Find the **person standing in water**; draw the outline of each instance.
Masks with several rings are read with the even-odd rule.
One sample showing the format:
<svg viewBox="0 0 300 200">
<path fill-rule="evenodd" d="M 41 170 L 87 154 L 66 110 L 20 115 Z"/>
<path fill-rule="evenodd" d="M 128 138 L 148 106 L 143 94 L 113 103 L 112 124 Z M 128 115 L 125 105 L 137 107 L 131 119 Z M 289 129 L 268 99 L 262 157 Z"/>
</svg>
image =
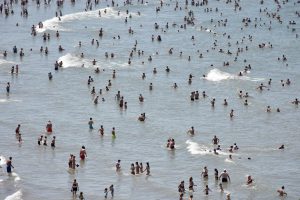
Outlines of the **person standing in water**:
<svg viewBox="0 0 300 200">
<path fill-rule="evenodd" d="M 6 162 L 7 167 L 6 165 L 7 171 L 7 173 L 10 174 L 12 173 L 12 168 L 14 168 L 12 164 L 12 157 L 9 157 L 9 161 L 8 159 Z"/>
<path fill-rule="evenodd" d="M 53 129 L 52 131 L 52 124 L 50 120 L 49 120 L 46 126 L 46 130 L 48 133 L 52 133 Z"/>
<path fill-rule="evenodd" d="M 82 146 L 82 149 L 80 151 L 80 156 L 81 160 L 85 160 L 85 157 L 87 157 L 87 155 L 86 151 L 85 146 Z"/>
<path fill-rule="evenodd" d="M 53 136 L 53 138 L 51 142 L 51 147 L 54 148 L 55 148 L 55 146 L 56 136 Z"/>
<path fill-rule="evenodd" d="M 15 131 L 16 135 L 19 135 L 20 133 L 20 129 L 21 125 L 19 123 Z"/>
<path fill-rule="evenodd" d="M 101 125 L 99 131 L 99 132 L 101 135 L 102 137 L 104 134 L 104 130 L 103 125 Z"/>
<path fill-rule="evenodd" d="M 280 197 L 288 196 L 287 195 L 287 194 L 284 189 L 286 188 L 283 186 L 280 188 L 282 189 L 278 189 L 277 192 L 278 192 Z"/>
<path fill-rule="evenodd" d="M 118 160 L 116 164 L 116 172 L 120 172 L 121 170 L 121 165 L 120 164 L 121 160 Z"/>
<path fill-rule="evenodd" d="M 116 138 L 115 127 L 113 127 L 112 130 L 112 138 L 115 139 Z"/>
<path fill-rule="evenodd" d="M 111 196 L 114 197 L 114 188 L 112 184 L 109 188 L 110 193 L 111 191 Z"/>
<path fill-rule="evenodd" d="M 150 166 L 148 161 L 146 164 L 146 167 L 144 171 L 142 172 L 146 171 L 146 175 L 150 175 Z"/>
<path fill-rule="evenodd" d="M 93 123 L 94 123 L 91 117 L 88 123 L 90 131 L 91 130 L 93 129 Z"/>
<path fill-rule="evenodd" d="M 218 145 L 219 141 L 219 138 L 217 138 L 216 134 L 213 139 L 212 140 L 212 141 L 214 145 Z"/>
<path fill-rule="evenodd" d="M 79 189 L 78 183 L 77 183 L 76 179 L 74 179 L 71 190 L 74 197 L 75 195 L 76 197 L 76 194 Z"/>
<path fill-rule="evenodd" d="M 220 174 L 219 179 L 220 181 L 220 178 L 222 182 L 226 182 L 230 181 L 230 177 L 225 168 L 224 171 Z"/>
</svg>

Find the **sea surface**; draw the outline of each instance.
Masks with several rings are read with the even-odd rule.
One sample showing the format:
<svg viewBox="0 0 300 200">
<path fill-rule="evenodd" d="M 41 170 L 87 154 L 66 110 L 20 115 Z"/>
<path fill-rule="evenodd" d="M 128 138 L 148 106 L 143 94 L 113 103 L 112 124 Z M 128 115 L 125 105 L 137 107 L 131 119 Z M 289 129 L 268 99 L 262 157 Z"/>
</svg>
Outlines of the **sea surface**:
<svg viewBox="0 0 300 200">
<path fill-rule="evenodd" d="M 162 7 L 157 0 L 140 1 L 134 0 L 131 5 L 124 5 L 123 1 L 116 0 L 113 8 L 110 1 L 102 1 L 96 6 L 92 0 L 92 10 L 85 11 L 87 1 L 79 0 L 74 4 L 67 0 L 60 9 L 53 0 L 46 6 L 42 0 L 38 8 L 36 1 L 29 0 L 27 7 L 29 13 L 28 17 L 21 16 L 21 1 L 11 5 L 15 13 L 5 17 L 4 13 L 0 14 L 0 167 L 0 200 L 27 200 L 38 199 L 61 200 L 74 199 L 70 191 L 72 182 L 76 177 L 80 189 L 87 200 L 104 199 L 104 188 L 115 185 L 115 200 L 170 200 L 179 199 L 178 186 L 183 179 L 187 190 L 189 177 L 193 177 L 196 185 L 193 199 L 225 199 L 228 192 L 232 199 L 248 200 L 261 199 L 279 199 L 277 189 L 284 185 L 288 194 L 286 199 L 299 199 L 300 169 L 299 130 L 300 114 L 298 106 L 291 103 L 296 98 L 300 98 L 300 41 L 296 36 L 299 31 L 299 16 L 294 12 L 299 11 L 300 5 L 296 0 L 278 1 L 281 7 L 277 12 L 278 5 L 275 1 L 239 0 L 240 9 L 234 10 L 234 2 L 228 3 L 224 0 L 209 0 L 206 6 L 191 6 L 191 0 L 185 9 L 185 1 L 180 0 L 176 9 L 176 0 L 165 0 Z M 221 172 L 226 168 L 232 181 L 224 186 L 225 192 L 221 193 L 214 178 L 214 167 Z M 137 162 L 150 163 L 151 177 L 144 174 L 134 176 L 130 174 L 130 164 Z M 73 172 L 68 169 L 69 154 L 75 154 L 80 166 Z M 128 104 L 128 109 L 120 109 L 115 96 L 118 90 Z M 219 139 L 222 150 L 215 156 L 211 151 L 215 148 L 211 141 L 215 134 Z M 208 97 L 190 101 L 190 92 L 195 91 L 205 91 Z M 14 168 L 13 173 L 8 177 L 4 160 L 11 156 Z M 184 28 L 184 17 L 189 15 L 190 9 L 195 17 L 194 25 L 189 24 Z M 36 141 L 41 134 L 48 135 L 48 146 L 39 146 Z M 79 152 L 83 144 L 86 148 L 88 157 L 85 162 L 79 162 Z M 171 151 L 166 148 L 166 142 L 170 137 L 176 140 L 176 149 Z M 50 135 L 45 134 L 45 126 L 48 120 L 52 120 L 54 132 Z M 236 142 L 240 149 L 232 154 L 233 159 L 229 160 L 228 148 Z M 18 142 L 15 136 L 15 128 L 21 123 L 22 143 Z M 31 35 L 31 27 L 41 22 L 45 25 L 42 29 L 37 28 L 37 36 Z M 248 106 L 244 106 L 244 98 L 238 98 L 238 92 L 249 93 Z M 19 54 L 13 54 L 12 49 L 15 44 L 19 50 L 23 47 L 25 56 L 20 58 Z M 93 85 L 100 98 L 97 106 L 93 102 L 95 96 L 90 94 Z M 208 180 L 201 179 L 201 173 L 204 166 L 210 171 Z M 267 16 L 267 12 L 280 14 L 282 22 Z M 57 60 L 63 62 L 63 67 L 56 72 L 53 65 Z M 19 64 L 19 74 L 10 74 L 11 66 Z M 115 162 L 121 160 L 121 173 L 115 173 Z M 242 76 L 237 74 L 250 64 L 252 69 Z M 246 185 L 247 174 L 254 178 L 254 185 Z M 147 113 L 145 122 L 138 121 L 139 113 Z M 92 116 L 95 130 L 89 131 L 88 122 Z M 50 141 L 56 135 L 56 149 L 50 148 Z M 193 125 L 196 132 L 193 137 L 186 132 Z M 262 82 L 268 87 L 261 92 L 256 89 Z M 104 126 L 105 134 L 101 137 L 98 131 L 100 124 Z M 212 190 L 207 197 L 203 191 L 206 184 Z M 282 86 L 280 81 L 290 78 L 291 84 Z M 137 41 L 136 49 L 128 65 L 128 58 Z M 112 126 L 116 128 L 116 139 L 111 138 Z M 49 53 L 40 52 L 40 46 L 48 47 Z M 60 21 L 54 15 L 61 10 L 63 15 Z M 114 58 L 105 58 L 105 52 L 114 53 Z M 43 41 L 43 33 L 50 34 L 50 40 Z M 12 86 L 8 95 L 5 88 L 8 81 Z M 242 20 L 247 17 L 251 20 L 246 27 Z M 95 80 L 90 85 L 86 84 L 90 75 Z M 141 104 L 138 99 L 140 93 L 146 100 Z M 192 83 L 188 84 L 189 73 L 193 75 Z M 209 102 L 214 98 L 216 102 L 214 109 Z M 103 27 L 103 37 L 99 38 L 99 29 Z M 230 120 L 229 113 L 234 108 L 234 117 Z M 53 73 L 53 80 L 48 80 L 48 72 Z M 235 60 L 237 48 L 243 48 Z M 116 69 L 116 79 L 112 78 L 112 71 Z M 113 84 L 105 91 L 109 79 Z M 96 66 L 102 71 L 98 74 L 94 72 Z M 265 112 L 268 105 L 272 108 L 270 113 Z M 282 144 L 286 145 L 284 150 L 277 150 Z M 66 50 L 59 53 L 59 44 Z M 229 106 L 222 106 L 226 97 Z M 257 46 L 263 43 L 267 44 L 264 49 Z M 149 91 L 149 83 L 153 83 L 153 90 Z M 161 43 L 155 39 L 159 35 L 162 39 Z M 5 49 L 8 53 L 7 57 L 2 56 Z M 138 55 L 137 50 L 144 51 L 143 55 Z M 288 21 L 295 21 L 296 25 L 290 25 Z M 223 62 L 229 62 L 230 66 L 223 66 Z M 176 81 L 178 89 L 171 87 Z M 288 61 L 281 61 L 284 54 Z M 146 78 L 142 80 L 142 73 L 146 73 Z M 170 69 L 169 74 L 165 70 L 167 65 Z M 60 37 L 54 36 L 58 29 Z M 159 25 L 158 29 L 153 28 L 155 23 Z M 157 68 L 157 73 L 153 74 L 153 68 Z M 267 83 L 271 77 L 272 85 Z M 150 55 L 153 61 L 147 61 Z M 189 199 L 187 193 L 183 199 Z M 128 33 L 131 27 L 133 34 Z M 104 92 L 99 95 L 100 88 Z M 94 59 L 98 62 L 93 66 Z M 79 57 L 84 52 L 84 58 Z M 278 107 L 281 112 L 275 112 Z"/>
</svg>

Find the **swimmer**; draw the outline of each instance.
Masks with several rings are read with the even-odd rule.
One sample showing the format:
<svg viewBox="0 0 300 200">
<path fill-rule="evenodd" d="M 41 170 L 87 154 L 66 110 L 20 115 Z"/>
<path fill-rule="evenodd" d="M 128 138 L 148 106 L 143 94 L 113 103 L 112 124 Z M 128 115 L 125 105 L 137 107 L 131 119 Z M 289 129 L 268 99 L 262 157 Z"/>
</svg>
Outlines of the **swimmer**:
<svg viewBox="0 0 300 200">
<path fill-rule="evenodd" d="M 103 125 L 101 125 L 99 130 L 98 130 L 102 137 L 104 134 L 104 130 Z"/>
<path fill-rule="evenodd" d="M 150 83 L 149 88 L 150 92 L 153 88 L 153 84 L 151 83 Z"/>
<path fill-rule="evenodd" d="M 276 191 L 280 194 L 278 195 L 282 197 L 284 196 L 287 196 L 287 194 L 284 189 L 286 188 L 283 186 L 282 185 L 281 189 L 279 189 Z"/>
<path fill-rule="evenodd" d="M 184 181 L 181 181 L 181 182 L 178 187 L 178 192 L 182 194 L 185 192 Z"/>
<path fill-rule="evenodd" d="M 148 161 L 146 164 L 146 167 L 144 171 L 142 172 L 146 171 L 146 175 L 150 175 L 150 166 Z"/>
<path fill-rule="evenodd" d="M 299 105 L 299 101 L 298 98 L 295 98 L 295 99 L 292 103 L 296 105 Z"/>
<path fill-rule="evenodd" d="M 208 170 L 206 166 L 204 166 L 204 167 L 201 174 L 204 179 L 208 179 Z"/>
<path fill-rule="evenodd" d="M 6 165 L 7 173 L 10 174 L 12 173 L 12 168 L 14 168 L 14 166 L 12 164 L 12 157 L 9 157 L 9 160 L 6 161 Z"/>
<path fill-rule="evenodd" d="M 233 115 L 234 110 L 232 109 L 230 113 L 230 118 L 233 118 L 234 114 Z"/>
<path fill-rule="evenodd" d="M 82 149 L 80 151 L 80 156 L 81 160 L 85 160 L 85 157 L 87 157 L 87 155 L 86 151 L 85 146 L 82 146 Z"/>
<path fill-rule="evenodd" d="M 52 124 L 50 120 L 49 120 L 46 126 L 46 129 L 47 133 L 52 133 L 53 129 L 52 131 Z"/>
<path fill-rule="evenodd" d="M 56 136 L 53 136 L 53 138 L 51 142 L 51 147 L 53 147 L 54 149 L 55 145 Z"/>
<path fill-rule="evenodd" d="M 224 103 L 223 104 L 224 106 L 228 106 L 228 103 L 226 99 L 224 99 Z"/>
<path fill-rule="evenodd" d="M 219 154 L 216 150 L 215 148 L 213 151 L 215 155 L 219 155 Z"/>
<path fill-rule="evenodd" d="M 79 200 L 84 200 L 85 199 L 83 195 L 83 192 L 80 192 L 79 197 L 78 196 Z"/>
<path fill-rule="evenodd" d="M 247 185 L 249 185 L 253 183 L 253 180 L 251 176 L 249 175 L 247 178 Z"/>
<path fill-rule="evenodd" d="M 219 179 L 220 181 L 220 178 L 222 182 L 226 182 L 230 181 L 230 177 L 225 168 L 224 171 L 220 174 Z"/>
<path fill-rule="evenodd" d="M 173 87 L 174 89 L 178 88 L 178 87 L 177 83 L 174 83 Z"/>
<path fill-rule="evenodd" d="M 170 69 L 167 65 L 165 70 L 168 74 L 170 71 Z"/>
<path fill-rule="evenodd" d="M 235 150 L 238 150 L 239 148 L 235 142 L 234 145 L 233 149 Z"/>
<path fill-rule="evenodd" d="M 42 145 L 41 144 L 43 140 L 43 137 L 45 136 L 41 135 L 38 139 L 38 145 Z"/>
<path fill-rule="evenodd" d="M 285 148 L 283 143 L 278 149 L 284 149 Z"/>
<path fill-rule="evenodd" d="M 46 146 L 47 146 L 47 136 L 44 137 L 43 145 Z"/>
<path fill-rule="evenodd" d="M 115 127 L 113 127 L 112 130 L 111 134 L 112 132 L 112 137 L 115 138 L 116 138 Z"/>
<path fill-rule="evenodd" d="M 219 176 L 218 175 L 218 169 L 215 168 L 214 171 L 215 180 L 217 181 Z"/>
<path fill-rule="evenodd" d="M 15 131 L 16 135 L 19 135 L 20 133 L 20 129 L 21 125 L 19 123 Z"/>
<path fill-rule="evenodd" d="M 188 133 L 192 135 L 196 134 L 195 133 L 194 127 L 192 125 L 191 129 L 188 130 Z"/>
<path fill-rule="evenodd" d="M 91 117 L 88 123 L 90 131 L 91 130 L 93 129 L 93 123 L 94 123 Z"/>
<path fill-rule="evenodd" d="M 156 68 L 153 69 L 153 74 L 156 74 L 157 72 Z"/>
<path fill-rule="evenodd" d="M 110 193 L 111 191 L 111 195 L 113 198 L 114 194 L 114 188 L 112 184 L 109 188 Z"/>
<path fill-rule="evenodd" d="M 139 121 L 145 121 L 145 117 L 146 119 L 145 114 L 146 113 L 141 113 L 139 117 L 138 118 Z"/>
<path fill-rule="evenodd" d="M 51 80 L 52 80 L 53 76 L 51 72 L 49 72 L 48 75 L 48 79 Z"/>
<path fill-rule="evenodd" d="M 224 191 L 222 183 L 220 183 L 219 186 L 221 192 L 225 192 Z"/>
<path fill-rule="evenodd" d="M 99 96 L 96 96 L 95 100 L 94 98 L 94 104 L 98 104 L 98 100 Z"/>
<path fill-rule="evenodd" d="M 144 101 L 144 98 L 141 93 L 139 96 L 139 101 L 142 102 Z"/>
<path fill-rule="evenodd" d="M 219 141 L 219 138 L 217 138 L 216 134 L 213 139 L 212 140 L 212 141 L 214 145 L 218 145 Z"/>
<path fill-rule="evenodd" d="M 118 160 L 116 164 L 116 172 L 119 172 L 121 169 L 121 165 L 120 164 L 121 160 Z"/>
<path fill-rule="evenodd" d="M 255 89 L 259 89 L 261 92 L 263 89 L 264 88 L 268 88 L 262 84 L 264 83 L 262 83 Z"/>
<path fill-rule="evenodd" d="M 71 191 L 74 197 L 75 195 L 76 197 L 76 194 L 79 189 L 78 183 L 77 182 L 75 178 L 72 185 Z"/>
<path fill-rule="evenodd" d="M 105 199 L 107 199 L 108 191 L 108 189 L 106 187 L 104 190 L 105 197 L 104 195 Z"/>
<path fill-rule="evenodd" d="M 208 186 L 207 184 L 204 190 L 203 190 L 207 196 L 209 193 L 209 191 L 211 191 L 209 187 Z"/>
</svg>

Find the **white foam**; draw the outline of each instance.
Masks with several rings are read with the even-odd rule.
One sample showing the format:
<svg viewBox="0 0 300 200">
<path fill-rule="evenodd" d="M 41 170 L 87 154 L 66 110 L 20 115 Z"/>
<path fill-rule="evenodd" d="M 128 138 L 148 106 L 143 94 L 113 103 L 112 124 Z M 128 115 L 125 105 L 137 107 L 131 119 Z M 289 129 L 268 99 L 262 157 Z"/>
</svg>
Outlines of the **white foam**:
<svg viewBox="0 0 300 200">
<path fill-rule="evenodd" d="M 5 60 L 4 59 L 0 59 L 0 65 L 5 64 L 16 64 L 14 62 Z"/>
<path fill-rule="evenodd" d="M 109 7 L 101 9 L 92 11 L 90 11 L 80 12 L 68 14 L 61 16 L 59 21 L 58 17 L 51 18 L 43 22 L 43 28 L 39 28 L 37 25 L 36 31 L 40 33 L 45 31 L 48 30 L 52 30 L 57 31 L 55 30 L 64 31 L 69 31 L 71 30 L 63 28 L 63 23 L 69 22 L 78 21 L 89 19 L 100 18 L 99 15 L 99 10 L 101 13 L 101 18 L 114 19 L 118 19 L 128 17 L 129 15 L 134 16 L 138 16 L 137 14 L 133 13 L 126 14 L 125 12 L 119 12 L 119 16 L 117 11 L 110 7 Z M 103 12 L 106 10 L 106 13 Z"/>
<path fill-rule="evenodd" d="M 6 158 L 4 156 L 0 156 L 0 165 L 2 168 L 4 164 L 5 166 L 6 162 Z"/>
<path fill-rule="evenodd" d="M 76 67 L 81 67 L 83 66 L 84 68 L 95 67 L 100 67 L 100 65 L 96 63 L 96 65 L 94 65 L 92 64 L 92 60 L 90 60 L 78 57 L 79 56 L 75 56 L 69 53 L 63 56 L 58 59 L 58 62 L 62 61 L 63 63 L 63 68 Z"/>
<path fill-rule="evenodd" d="M 226 72 L 221 71 L 218 69 L 213 69 L 209 71 L 205 78 L 206 80 L 213 81 L 220 81 L 224 80 L 235 79 L 236 77 L 236 76 Z"/>
<path fill-rule="evenodd" d="M 263 78 L 251 78 L 247 76 L 243 75 L 243 76 L 234 75 L 226 72 L 224 72 L 218 69 L 214 69 L 210 70 L 204 79 L 211 81 L 218 82 L 218 81 L 229 80 L 237 79 L 242 80 L 254 81 L 255 82 L 262 81 L 265 79 Z"/>
<path fill-rule="evenodd" d="M 11 195 L 7 196 L 4 200 L 22 200 L 22 192 L 23 191 L 19 190 L 18 191 Z"/>
<path fill-rule="evenodd" d="M 12 175 L 11 173 L 12 177 L 14 177 L 14 181 L 16 182 L 21 180 L 21 179 L 17 173 L 13 172 L 12 171 Z"/>
<path fill-rule="evenodd" d="M 67 53 L 67 54 L 63 56 L 58 59 L 58 62 L 62 61 L 63 63 L 63 68 L 75 67 L 92 68 L 96 68 L 98 67 L 101 71 L 101 69 L 110 68 L 126 68 L 131 67 L 127 64 L 129 63 L 113 62 L 109 62 L 109 64 L 103 64 L 99 62 L 101 61 L 96 60 L 96 65 L 93 65 L 92 61 L 94 60 L 92 59 L 90 59 L 82 58 L 78 56 Z"/>
<path fill-rule="evenodd" d="M 225 161 L 226 162 L 230 163 L 234 163 L 234 161 L 230 159 L 226 158 Z"/>
<path fill-rule="evenodd" d="M 0 99 L 0 103 L 13 102 L 22 102 L 22 100 L 14 100 L 4 99 Z"/>
<path fill-rule="evenodd" d="M 207 147 L 199 145 L 198 143 L 190 141 L 191 140 L 187 140 L 186 143 L 187 144 L 188 144 L 187 148 L 190 153 L 194 155 L 197 154 L 203 155 L 212 154 L 211 150 L 210 152 L 209 149 Z"/>
</svg>

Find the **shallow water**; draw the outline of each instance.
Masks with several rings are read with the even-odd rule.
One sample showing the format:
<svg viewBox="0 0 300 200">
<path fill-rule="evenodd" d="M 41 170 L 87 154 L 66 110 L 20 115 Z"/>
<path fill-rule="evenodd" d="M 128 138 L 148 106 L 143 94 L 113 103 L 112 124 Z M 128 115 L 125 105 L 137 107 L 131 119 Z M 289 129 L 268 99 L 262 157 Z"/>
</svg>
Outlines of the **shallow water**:
<svg viewBox="0 0 300 200">
<path fill-rule="evenodd" d="M 70 190 L 73 179 L 77 179 L 86 199 L 104 199 L 103 189 L 111 184 L 115 186 L 115 199 L 178 199 L 177 187 L 181 180 L 185 180 L 187 189 L 188 178 L 192 175 L 197 186 L 194 195 L 195 199 L 225 199 L 225 194 L 220 193 L 213 176 L 213 169 L 218 168 L 220 173 L 225 167 L 231 176 L 231 183 L 225 186 L 225 191 L 230 192 L 233 199 L 277 199 L 277 188 L 284 185 L 288 194 L 287 200 L 300 198 L 298 186 L 300 176 L 299 167 L 299 108 L 289 103 L 299 96 L 299 40 L 287 26 L 289 20 L 300 21 L 294 13 L 300 5 L 293 6 L 294 0 L 283 5 L 280 14 L 284 22 L 280 24 L 272 19 L 272 31 L 262 24 L 270 22 L 264 13 L 259 14 L 259 8 L 275 11 L 276 7 L 272 0 L 262 5 L 255 1 L 241 1 L 242 11 L 234 12 L 234 5 L 219 1 L 210 1 L 208 6 L 188 8 L 194 11 L 196 25 L 179 28 L 188 10 L 174 11 L 175 1 L 168 1 L 158 14 L 154 8 L 160 5 L 158 1 L 150 1 L 146 4 L 123 5 L 122 1 L 116 1 L 121 6 L 109 9 L 106 16 L 103 10 L 110 3 L 103 1 L 95 9 L 101 9 L 101 18 L 97 17 L 97 11 L 84 12 L 85 1 L 80 0 L 73 5 L 65 1 L 62 11 L 64 15 L 60 23 L 55 18 L 56 2 L 37 8 L 33 0 L 28 4 L 29 18 L 20 17 L 20 6 L 14 5 L 15 14 L 8 17 L 0 14 L 0 52 L 8 50 L 8 57 L 0 56 L 0 82 L 3 89 L 0 95 L 0 124 L 1 130 L 0 155 L 13 157 L 14 174 L 8 177 L 5 171 L 5 163 L 1 163 L 0 178 L 0 199 L 73 199 Z M 49 145 L 53 134 L 57 137 L 55 149 L 37 145 L 37 138 L 44 133 L 44 127 L 48 120 L 52 121 L 55 132 L 47 137 Z M 68 172 L 68 158 L 70 153 L 78 155 L 82 144 L 87 148 L 88 158 L 72 173 Z M 151 175 L 130 176 L 130 163 L 137 162 L 150 162 Z M 215 134 L 219 137 L 223 151 L 217 156 L 208 151 L 214 148 L 210 141 Z M 101 87 L 105 101 L 95 105 L 90 91 L 94 85 L 97 93 Z M 206 91 L 208 98 L 193 102 L 189 100 L 190 91 Z M 114 97 L 119 90 L 128 103 L 128 110 L 121 110 Z M 39 30 L 36 37 L 30 36 L 30 27 L 42 20 L 46 26 L 46 30 Z M 233 161 L 228 160 L 227 148 L 235 142 L 241 147 L 239 151 L 233 154 Z M 127 64 L 129 54 L 138 40 L 137 49 L 145 52 L 141 57 L 134 53 L 131 66 Z M 241 90 L 249 92 L 249 106 L 245 107 L 237 94 Z M 21 124 L 23 143 L 18 144 L 13 134 L 17 124 Z M 234 55 L 217 52 L 221 48 L 235 53 L 238 47 L 245 49 L 234 63 Z M 169 137 L 175 138 L 177 150 L 173 151 L 165 149 L 165 143 Z M 260 92 L 255 89 L 261 82 L 267 83 L 270 77 L 273 81 L 270 89 Z M 23 59 L 11 52 L 14 45 L 25 50 Z M 200 175 L 204 166 L 209 168 L 209 182 L 203 181 Z M 244 186 L 248 173 L 254 178 L 256 184 L 252 187 Z M 20 64 L 20 74 L 11 76 L 9 69 L 16 64 Z M 253 69 L 243 77 L 236 76 L 249 63 Z M 242 18 L 250 16 L 253 22 L 242 30 Z M 54 71 L 55 60 L 63 60 L 64 66 L 58 72 Z M 122 173 L 116 175 L 114 165 L 121 158 Z M 259 49 L 257 44 L 271 42 L 273 48 Z M 89 132 L 87 122 L 93 116 L 95 130 Z M 254 28 L 254 17 L 261 17 L 262 27 Z M 162 36 L 162 42 L 151 42 L 151 34 Z M 212 191 L 207 198 L 202 191 L 207 183 Z M 292 85 L 282 87 L 279 80 L 291 79 Z M 227 18 L 227 27 L 219 27 L 216 21 Z M 146 122 L 140 122 L 136 119 L 144 111 L 147 117 Z M 40 54 L 39 50 L 41 46 L 49 48 L 49 55 Z M 195 126 L 196 134 L 192 137 L 186 133 L 191 126 Z M 11 93 L 6 96 L 5 87 L 7 81 L 11 82 Z M 112 126 L 116 128 L 117 139 L 112 140 L 110 133 Z M 51 35 L 50 41 L 42 42 L 43 31 Z M 105 134 L 102 138 L 96 130 L 104 124 Z M 110 91 L 106 93 L 105 88 L 109 79 L 113 81 Z M 288 62 L 276 61 L 283 53 L 287 56 Z M 127 8 L 133 17 L 124 23 Z M 153 29 L 156 21 L 166 32 Z M 219 12 L 203 12 L 207 8 L 219 8 Z M 105 58 L 105 52 L 114 53 L 116 58 Z M 88 75 L 95 79 L 91 86 L 87 85 Z M 142 93 L 146 101 L 139 104 L 138 95 Z M 93 38 L 99 40 L 99 47 L 90 44 Z M 235 117 L 230 121 L 229 111 L 235 109 Z M 105 35 L 99 39 L 98 32 L 102 26 Z M 210 106 L 211 98 L 216 98 L 215 109 Z M 193 74 L 192 85 L 188 84 L 188 74 Z M 53 73 L 53 80 L 49 81 L 47 77 L 48 71 Z M 283 151 L 276 150 L 282 143 L 287 148 Z M 272 113 L 265 113 L 268 104 L 272 107 Z M 224 97 L 229 102 L 227 108 L 222 105 Z M 216 39 L 218 45 L 215 50 L 210 49 Z M 230 67 L 223 67 L 223 61 L 230 61 Z M 112 70 L 116 70 L 117 79 L 112 79 Z M 58 45 L 62 45 L 65 51 L 58 53 Z M 172 71 L 168 74 L 164 71 L 167 64 Z M 95 67 L 105 70 L 95 75 Z M 149 83 L 153 82 L 153 91 L 148 91 Z M 171 87 L 175 81 L 179 85 L 176 90 Z M 129 26 L 134 30 L 133 36 L 128 33 Z M 55 37 L 56 27 L 60 33 L 59 39 Z M 248 34 L 253 36 L 253 42 L 248 41 Z M 97 59 L 97 66 L 92 65 L 92 59 Z M 151 72 L 155 66 L 158 71 L 156 75 Z M 141 80 L 142 73 L 146 73 L 146 80 Z M 172 55 L 167 54 L 170 48 L 174 49 Z M 274 112 L 277 107 L 281 109 L 280 113 Z M 179 1 L 179 5 L 184 7 L 184 1 Z M 84 59 L 80 58 L 81 51 L 85 55 Z M 299 24 L 292 26 L 299 30 Z M 121 39 L 111 39 L 120 35 Z M 169 29 L 164 28 L 168 21 Z M 80 40 L 83 47 L 77 46 Z M 152 62 L 147 60 L 151 54 Z M 242 36 L 246 37 L 241 45 Z M 212 30 L 216 35 L 204 29 Z M 232 39 L 226 39 L 229 33 Z M 216 22 L 210 23 L 211 17 Z M 203 58 L 198 58 L 201 51 Z M 194 34 L 195 41 L 190 40 Z M 245 51 L 246 44 L 250 50 Z M 208 75 L 204 80 L 202 74 Z M 231 47 L 226 46 L 231 41 Z M 177 26 L 172 27 L 173 21 Z M 238 40 L 240 45 L 234 44 Z"/>
</svg>

